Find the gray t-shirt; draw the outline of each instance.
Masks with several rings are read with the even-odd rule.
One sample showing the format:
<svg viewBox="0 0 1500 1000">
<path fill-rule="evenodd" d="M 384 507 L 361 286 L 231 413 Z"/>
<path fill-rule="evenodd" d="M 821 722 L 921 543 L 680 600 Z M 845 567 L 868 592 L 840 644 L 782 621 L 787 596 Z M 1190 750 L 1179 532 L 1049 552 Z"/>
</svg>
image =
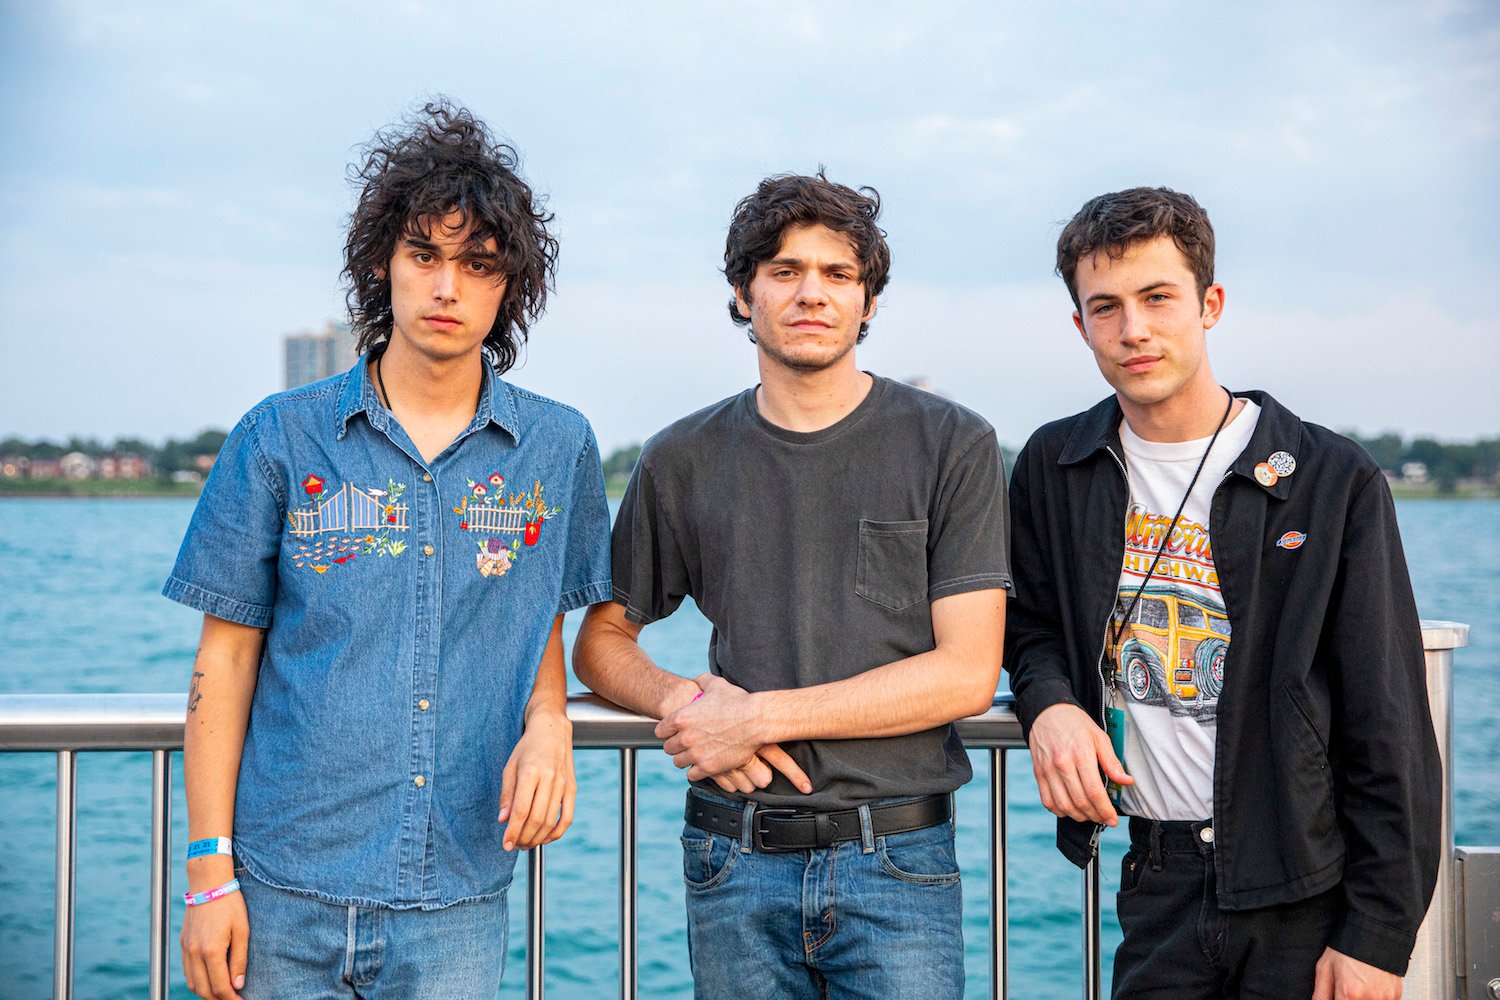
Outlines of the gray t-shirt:
<svg viewBox="0 0 1500 1000">
<path fill-rule="evenodd" d="M 877 376 L 865 400 L 843 420 L 818 432 L 801 433 L 774 426 L 758 413 L 753 388 L 677 421 L 647 442 L 619 510 L 612 537 L 614 595 L 631 621 L 644 624 L 670 615 L 689 594 L 714 626 L 708 653 L 711 671 L 750 691 L 806 687 L 842 679 L 934 648 L 930 602 L 957 593 L 1010 586 L 1007 495 L 995 432 L 982 417 L 944 398 Z M 752 797 L 763 804 L 839 809 L 890 797 L 950 792 L 971 778 L 970 764 L 952 725 L 899 737 L 800 741 L 785 746 L 814 784 L 805 797 L 780 775 Z"/>
</svg>

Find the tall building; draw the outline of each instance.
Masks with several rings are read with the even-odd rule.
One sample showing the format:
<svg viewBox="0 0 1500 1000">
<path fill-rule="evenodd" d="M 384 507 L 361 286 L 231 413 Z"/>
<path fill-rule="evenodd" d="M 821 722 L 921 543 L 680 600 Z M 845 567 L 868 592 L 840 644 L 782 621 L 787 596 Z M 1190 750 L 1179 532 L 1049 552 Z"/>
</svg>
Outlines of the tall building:
<svg viewBox="0 0 1500 1000">
<path fill-rule="evenodd" d="M 353 365 L 358 356 L 355 349 L 355 339 L 348 324 L 329 322 L 322 333 L 305 332 L 286 335 L 284 339 L 285 388 L 293 388 L 344 372 Z"/>
</svg>

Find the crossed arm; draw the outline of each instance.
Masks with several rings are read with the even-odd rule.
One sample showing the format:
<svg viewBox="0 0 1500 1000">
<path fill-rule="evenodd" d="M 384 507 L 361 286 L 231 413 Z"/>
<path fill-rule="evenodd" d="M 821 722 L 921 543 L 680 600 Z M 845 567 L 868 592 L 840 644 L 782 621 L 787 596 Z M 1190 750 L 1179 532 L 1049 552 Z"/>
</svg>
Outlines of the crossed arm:
<svg viewBox="0 0 1500 1000">
<path fill-rule="evenodd" d="M 575 652 L 575 669 L 581 680 L 607 699 L 662 720 L 656 730 L 678 767 L 686 768 L 690 779 L 714 778 L 755 766 L 755 759 L 766 760 L 765 747 L 781 755 L 779 744 L 791 740 L 894 736 L 927 730 L 989 709 L 998 683 L 1004 625 L 1004 590 L 990 589 L 943 597 L 931 605 L 935 648 L 838 681 L 805 688 L 749 692 L 721 678 L 705 673 L 692 682 L 657 668 L 636 641 L 641 627 L 628 621 L 620 604 L 594 606 L 586 619 Z M 804 792 L 812 787 L 791 776 Z"/>
</svg>

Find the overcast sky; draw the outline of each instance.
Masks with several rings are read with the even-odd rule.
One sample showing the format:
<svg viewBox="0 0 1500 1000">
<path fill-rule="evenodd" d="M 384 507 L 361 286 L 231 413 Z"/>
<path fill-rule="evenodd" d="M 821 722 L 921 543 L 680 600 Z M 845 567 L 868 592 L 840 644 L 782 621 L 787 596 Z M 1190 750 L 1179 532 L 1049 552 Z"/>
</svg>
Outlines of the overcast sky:
<svg viewBox="0 0 1500 1000">
<path fill-rule="evenodd" d="M 526 176 L 550 198 L 563 248 L 558 291 L 513 381 L 583 409 L 607 452 L 754 381 L 754 351 L 724 312 L 723 235 L 732 205 L 766 173 L 827 168 L 832 179 L 879 188 L 894 258 L 892 279 L 860 358 L 863 366 L 896 377 L 921 376 L 986 416 L 1017 446 L 1038 423 L 1088 406 L 1107 390 L 1070 323 L 1071 302 L 1050 267 L 1059 225 L 1094 193 L 1158 183 L 1195 193 L 1215 221 L 1227 317 L 1209 336 L 1216 376 L 1232 388 L 1265 387 L 1309 419 L 1336 427 L 1463 439 L 1500 434 L 1500 193 L 1500 5 L 1490 0 L 1320 2 L 950 3 L 728 3 L 170 3 L 0 2 L 0 436 L 138 435 L 155 440 L 228 425 L 281 384 L 281 336 L 341 317 L 340 248 L 353 193 L 344 173 L 360 142 L 427 96 L 443 92 L 466 104 L 521 148 Z"/>
</svg>

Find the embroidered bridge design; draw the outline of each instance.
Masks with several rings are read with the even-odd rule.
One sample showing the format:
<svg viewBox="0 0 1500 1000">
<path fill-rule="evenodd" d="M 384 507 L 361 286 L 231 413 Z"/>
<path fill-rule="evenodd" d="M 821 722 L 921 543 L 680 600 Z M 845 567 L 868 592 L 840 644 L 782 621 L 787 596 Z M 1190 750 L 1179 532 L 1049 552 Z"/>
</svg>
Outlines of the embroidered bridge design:
<svg viewBox="0 0 1500 1000">
<path fill-rule="evenodd" d="M 379 529 L 402 531 L 408 530 L 408 505 L 404 503 L 387 503 L 383 497 L 346 483 L 339 491 L 317 505 L 315 509 L 290 511 L 288 515 L 293 536 L 309 536 L 330 532 L 350 532 Z"/>
</svg>

